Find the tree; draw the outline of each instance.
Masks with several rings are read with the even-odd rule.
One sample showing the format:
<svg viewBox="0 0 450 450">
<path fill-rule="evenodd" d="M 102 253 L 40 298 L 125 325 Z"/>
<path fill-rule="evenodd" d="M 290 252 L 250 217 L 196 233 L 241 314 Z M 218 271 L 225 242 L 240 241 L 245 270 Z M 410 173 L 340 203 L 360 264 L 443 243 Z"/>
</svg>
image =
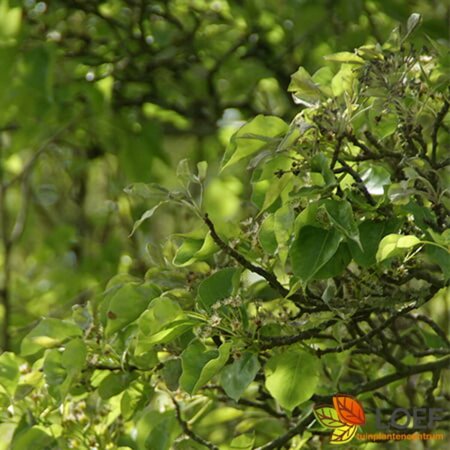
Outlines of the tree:
<svg viewBox="0 0 450 450">
<path fill-rule="evenodd" d="M 179 163 L 177 175 L 182 184 L 177 188 L 139 182 L 127 187 L 127 195 L 144 199 L 149 208 L 136 223 L 132 233 L 139 234 L 141 225 L 167 207 L 186 210 L 189 230 L 166 241 L 143 277 L 120 273 L 112 278 L 101 295 L 74 307 L 70 319 L 43 318 L 21 341 L 20 354 L 5 352 L 0 357 L 0 375 L 3 433 L 11 438 L 13 448 L 62 448 L 239 449 L 318 448 L 328 432 L 315 420 L 311 405 L 327 402 L 338 392 L 354 395 L 364 404 L 368 421 L 365 429 L 374 430 L 374 408 L 388 417 L 395 407 L 421 406 L 446 408 L 450 394 L 444 380 L 450 361 L 448 331 L 449 274 L 448 191 L 449 64 L 447 47 L 431 39 L 427 48 L 418 49 L 408 41 L 421 19 L 414 13 L 403 30 L 396 28 L 384 45 L 374 44 L 326 56 L 326 64 L 311 75 L 303 66 L 293 74 L 288 88 L 300 110 L 290 123 L 272 115 L 257 115 L 233 133 L 223 157 L 220 174 L 211 171 L 203 160 L 193 170 L 187 159 Z M 214 190 L 221 179 L 243 180 L 243 192 L 218 203 Z M 230 208 L 239 208 L 239 221 L 227 221 Z M 437 430 L 447 431 L 446 416 L 437 423 Z"/>
</svg>

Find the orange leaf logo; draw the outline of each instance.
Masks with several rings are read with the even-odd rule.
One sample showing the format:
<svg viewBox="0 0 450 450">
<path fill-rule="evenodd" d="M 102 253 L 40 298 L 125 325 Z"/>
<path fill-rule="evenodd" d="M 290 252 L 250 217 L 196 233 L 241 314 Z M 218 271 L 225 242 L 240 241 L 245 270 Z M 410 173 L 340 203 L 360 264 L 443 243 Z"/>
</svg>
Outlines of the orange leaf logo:
<svg viewBox="0 0 450 450">
<path fill-rule="evenodd" d="M 333 403 L 334 407 L 337 412 L 339 419 L 344 423 L 348 425 L 363 425 L 365 422 L 365 416 L 363 408 L 361 404 L 354 398 L 348 395 L 339 394 L 333 397 Z"/>
</svg>

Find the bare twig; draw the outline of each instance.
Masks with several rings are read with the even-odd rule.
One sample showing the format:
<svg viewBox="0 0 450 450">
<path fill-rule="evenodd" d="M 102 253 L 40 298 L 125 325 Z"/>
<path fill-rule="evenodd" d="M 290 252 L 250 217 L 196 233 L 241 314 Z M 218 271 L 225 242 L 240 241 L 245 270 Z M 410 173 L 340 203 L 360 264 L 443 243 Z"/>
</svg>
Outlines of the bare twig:
<svg viewBox="0 0 450 450">
<path fill-rule="evenodd" d="M 369 204 L 372 206 L 376 206 L 376 202 L 368 191 L 363 181 L 358 173 L 341 158 L 338 158 L 338 161 L 341 165 L 343 170 L 347 173 L 352 176 L 352 177 L 356 182 L 358 187 L 361 191 Z"/>
<path fill-rule="evenodd" d="M 172 400 L 174 404 L 177 417 L 178 421 L 179 422 L 184 433 L 190 438 L 194 441 L 206 447 L 211 450 L 219 450 L 219 448 L 210 442 L 207 441 L 198 435 L 192 430 L 189 427 L 186 421 L 182 417 L 181 410 L 179 405 L 177 401 L 172 396 Z"/>
<path fill-rule="evenodd" d="M 261 267 L 255 265 L 249 261 L 242 255 L 238 252 L 226 244 L 218 235 L 212 222 L 209 218 L 208 214 L 204 215 L 203 220 L 210 230 L 211 236 L 216 243 L 223 251 L 234 259 L 242 266 L 252 272 L 256 273 L 265 279 L 269 284 L 273 288 L 277 291 L 284 297 L 288 295 L 288 290 L 286 289 L 280 284 L 275 275 L 267 271 Z"/>
<path fill-rule="evenodd" d="M 446 100 L 437 115 L 434 123 L 431 137 L 432 143 L 432 151 L 431 158 L 433 165 L 436 164 L 437 154 L 438 141 L 437 141 L 439 129 L 443 121 L 445 116 L 449 110 L 450 103 Z"/>
</svg>

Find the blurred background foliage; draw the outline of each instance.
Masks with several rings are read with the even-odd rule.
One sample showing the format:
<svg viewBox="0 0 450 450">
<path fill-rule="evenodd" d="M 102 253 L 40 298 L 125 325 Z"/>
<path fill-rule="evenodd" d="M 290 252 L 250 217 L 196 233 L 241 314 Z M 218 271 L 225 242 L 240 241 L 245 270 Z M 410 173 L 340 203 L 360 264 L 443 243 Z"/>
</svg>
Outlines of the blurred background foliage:
<svg viewBox="0 0 450 450">
<path fill-rule="evenodd" d="M 247 0 L 177 0 L 157 1 L 135 0 L 70 0 L 49 2 L 0 0 L 0 291 L 3 306 L 0 315 L 3 332 L 2 349 L 17 349 L 19 342 L 41 316 L 59 317 L 65 315 L 72 305 L 86 301 L 104 288 L 105 281 L 118 272 L 140 275 L 150 266 L 153 251 L 170 233 L 191 230 L 190 219 L 175 207 L 164 208 L 130 238 L 133 222 L 146 208 L 145 202 L 130 198 L 123 190 L 131 183 L 155 181 L 169 187 L 177 185 L 176 164 L 185 157 L 193 163 L 206 159 L 215 172 L 231 134 L 246 120 L 258 114 L 274 114 L 290 122 L 298 110 L 287 92 L 290 77 L 301 64 L 311 72 L 323 65 L 323 56 L 337 51 L 352 50 L 358 45 L 386 40 L 390 30 L 416 11 L 424 18 L 418 45 L 427 45 L 426 36 L 449 42 L 450 4 L 444 0 Z M 211 179 L 204 207 L 215 217 L 232 220 L 240 216 L 242 190 L 248 186 L 240 181 L 242 171 L 231 172 Z"/>
</svg>

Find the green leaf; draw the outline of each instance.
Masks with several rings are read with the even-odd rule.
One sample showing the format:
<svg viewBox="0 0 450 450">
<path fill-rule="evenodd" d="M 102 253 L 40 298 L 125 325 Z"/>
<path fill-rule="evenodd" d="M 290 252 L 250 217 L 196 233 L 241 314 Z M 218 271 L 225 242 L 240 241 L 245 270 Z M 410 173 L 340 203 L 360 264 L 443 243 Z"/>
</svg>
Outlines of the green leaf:
<svg viewBox="0 0 450 450">
<path fill-rule="evenodd" d="M 236 437 L 231 441 L 230 446 L 230 450 L 252 450 L 254 445 L 255 439 L 254 435 L 252 436 L 244 434 L 241 435 Z"/>
<path fill-rule="evenodd" d="M 125 390 L 137 377 L 137 375 L 133 373 L 122 372 L 120 373 L 111 373 L 104 378 L 101 382 L 98 388 L 98 393 L 102 399 L 106 400 L 114 396 L 119 394 Z"/>
<path fill-rule="evenodd" d="M 336 227 L 342 233 L 351 240 L 357 243 L 362 250 L 362 245 L 361 245 L 358 227 L 354 219 L 352 207 L 348 201 L 341 201 L 329 199 L 324 201 L 325 209 L 331 221 Z"/>
<path fill-rule="evenodd" d="M 357 79 L 357 73 L 353 64 L 343 64 L 338 72 L 333 78 L 331 82 L 332 91 L 334 96 L 339 96 L 345 93 L 349 94 L 351 96 L 353 93 Z"/>
<path fill-rule="evenodd" d="M 132 230 L 128 237 L 130 237 L 134 234 L 137 229 L 141 226 L 143 222 L 151 218 L 158 208 L 162 205 L 166 203 L 168 203 L 168 201 L 161 201 L 150 209 L 144 212 L 140 218 L 135 222 Z"/>
<path fill-rule="evenodd" d="M 345 52 L 340 52 L 324 56 L 324 59 L 328 61 L 341 63 L 356 64 L 364 64 L 364 60 L 356 54 L 343 51 Z"/>
<path fill-rule="evenodd" d="M 283 175 L 279 178 L 274 179 L 269 185 L 265 193 L 264 200 L 263 204 L 260 209 L 260 214 L 265 211 L 276 202 L 281 195 L 292 182 L 292 175 L 288 173 Z"/>
<path fill-rule="evenodd" d="M 231 296 L 233 292 L 233 280 L 240 272 L 240 270 L 235 268 L 226 268 L 218 271 L 201 282 L 198 289 L 198 295 L 199 305 L 209 311 L 212 305 L 218 301 Z"/>
<path fill-rule="evenodd" d="M 293 208 L 289 205 L 284 205 L 275 212 L 274 217 L 274 231 L 277 243 L 281 247 L 287 245 L 292 235 L 292 230 L 295 218 Z"/>
<path fill-rule="evenodd" d="M 178 164 L 176 173 L 177 177 L 182 183 L 187 189 L 189 185 L 189 184 L 195 180 L 194 176 L 190 167 L 188 159 L 182 159 Z"/>
<path fill-rule="evenodd" d="M 407 21 L 407 27 L 406 34 L 402 40 L 406 40 L 409 36 L 420 24 L 422 19 L 421 15 L 417 13 L 412 13 L 409 17 Z"/>
<path fill-rule="evenodd" d="M 258 236 L 259 241 L 262 248 L 267 254 L 273 255 L 276 251 L 278 247 L 278 243 L 275 235 L 274 226 L 274 215 L 270 213 L 266 218 L 261 225 Z"/>
<path fill-rule="evenodd" d="M 84 367 L 86 361 L 87 353 L 87 348 L 85 343 L 80 339 L 73 339 L 66 344 L 65 349 L 62 355 L 62 360 L 61 360 L 63 367 L 69 371 L 76 372 L 80 372 Z"/>
<path fill-rule="evenodd" d="M 219 350 L 207 350 L 205 346 L 196 338 L 189 345 L 181 354 L 182 364 L 182 374 L 180 378 L 180 387 L 192 395 L 201 387 L 205 384 L 215 375 L 219 372 L 226 363 L 230 352 L 231 344 L 229 343 L 222 344 Z"/>
<path fill-rule="evenodd" d="M 334 229 L 328 230 L 307 225 L 301 229 L 296 239 L 292 244 L 290 251 L 290 256 L 292 264 L 292 268 L 295 275 L 305 282 L 313 279 L 315 275 L 335 254 L 342 239 L 342 235 Z"/>
<path fill-rule="evenodd" d="M 265 385 L 270 393 L 280 404 L 284 408 L 291 411 L 297 406 L 311 398 L 315 391 L 318 384 L 319 378 L 320 364 L 318 359 L 309 353 L 296 349 L 290 349 L 286 352 L 276 354 L 269 359 L 265 368 L 266 381 Z"/>
<path fill-rule="evenodd" d="M 155 183 L 135 183 L 126 187 L 124 190 L 127 194 L 137 196 L 147 200 L 153 200 L 158 202 L 169 199 L 170 192 L 166 188 Z"/>
<path fill-rule="evenodd" d="M 54 438 L 45 431 L 43 430 L 44 426 L 39 426 L 38 425 L 31 427 L 27 427 L 15 433 L 10 448 L 13 450 L 47 450 L 55 447 L 56 442 L 55 442 Z"/>
<path fill-rule="evenodd" d="M 372 195 L 384 195 L 384 186 L 389 185 L 391 181 L 390 178 L 390 173 L 382 166 L 371 165 L 361 173 L 361 177 L 368 191 Z"/>
<path fill-rule="evenodd" d="M 149 336 L 145 336 L 139 335 L 135 353 L 137 357 L 148 351 L 151 346 L 161 343 L 167 343 L 189 330 L 193 328 L 193 326 L 198 324 L 197 320 L 191 319 L 181 319 L 168 324 L 161 330 Z"/>
<path fill-rule="evenodd" d="M 180 267 L 184 267 L 192 264 L 197 261 L 202 260 L 217 252 L 219 248 L 212 237 L 210 232 L 208 232 L 204 239 L 188 238 L 190 237 L 185 238 L 183 244 L 179 247 L 173 260 L 173 265 Z"/>
<path fill-rule="evenodd" d="M 321 174 L 327 187 L 336 185 L 337 181 L 334 172 L 330 168 L 330 162 L 326 156 L 322 153 L 318 153 L 311 158 L 310 163 L 311 168 L 311 172 L 316 172 Z"/>
<path fill-rule="evenodd" d="M 335 277 L 341 275 L 350 262 L 351 260 L 351 254 L 348 247 L 348 244 L 344 242 L 341 242 L 336 252 L 329 261 L 328 261 L 318 270 L 314 276 L 315 279 L 325 279 Z"/>
<path fill-rule="evenodd" d="M 82 335 L 82 330 L 77 326 L 70 322 L 52 318 L 44 319 L 26 335 L 22 341 L 21 346 L 21 354 L 24 356 L 32 355 L 41 350 L 58 346 L 62 344 L 65 340 Z"/>
<path fill-rule="evenodd" d="M 168 389 L 172 391 L 176 391 L 179 386 L 179 379 L 182 373 L 181 360 L 178 358 L 172 359 L 164 362 L 164 366 L 161 372 L 165 383 Z"/>
<path fill-rule="evenodd" d="M 256 354 L 245 352 L 240 359 L 236 360 L 231 364 L 227 366 L 222 370 L 221 377 L 221 384 L 228 396 L 236 401 L 238 401 L 241 396 L 249 385 L 254 379 L 260 368 L 260 365 Z"/>
<path fill-rule="evenodd" d="M 317 83 L 315 83 L 309 73 L 301 66 L 291 77 L 291 81 L 288 88 L 288 92 L 292 92 L 294 95 L 294 101 L 299 104 L 302 104 L 306 106 L 311 106 L 319 102 L 323 95 Z"/>
<path fill-rule="evenodd" d="M 155 286 L 150 284 L 144 285 L 139 285 L 130 283 L 122 286 L 114 292 L 107 306 L 107 323 L 105 329 L 106 336 L 110 336 L 114 333 L 124 328 L 139 317 L 149 304 L 152 299 L 159 294 L 159 289 Z"/>
<path fill-rule="evenodd" d="M 10 397 L 13 397 L 18 383 L 20 375 L 19 368 L 19 364 L 17 356 L 13 353 L 9 352 L 5 352 L 0 355 L 0 385 L 3 387 Z"/>
<path fill-rule="evenodd" d="M 187 318 L 184 312 L 176 302 L 166 297 L 160 297 L 153 300 L 146 311 L 140 317 L 138 323 L 140 331 L 136 347 L 135 354 L 140 355 L 148 351 L 151 346 L 159 343 L 171 341 L 191 328 L 198 322 L 194 319 Z"/>
<path fill-rule="evenodd" d="M 204 181 L 204 180 L 206 177 L 208 165 L 207 161 L 201 161 L 197 163 L 197 165 L 198 177 L 199 181 Z"/>
<path fill-rule="evenodd" d="M 427 244 L 426 249 L 426 253 L 430 258 L 434 262 L 439 265 L 446 280 L 450 279 L 450 259 L 449 252 L 441 248 Z"/>
<path fill-rule="evenodd" d="M 121 409 L 121 413 L 125 420 L 130 420 L 136 412 L 141 410 L 147 405 L 151 398 L 154 390 L 147 382 L 141 383 L 137 381 L 129 386 L 125 391 L 121 399 L 120 407 Z"/>
<path fill-rule="evenodd" d="M 353 242 L 348 243 L 354 261 L 362 267 L 366 268 L 376 264 L 376 255 L 380 241 L 384 235 L 395 230 L 398 221 L 385 221 L 381 222 L 375 221 L 367 220 L 360 225 L 359 228 L 360 239 L 362 247 L 362 252 L 360 247 Z"/>
<path fill-rule="evenodd" d="M 382 239 L 379 245 L 376 257 L 377 262 L 380 262 L 386 259 L 400 255 L 404 254 L 406 250 L 408 250 L 421 243 L 421 241 L 415 236 L 411 235 L 389 234 Z"/>
<path fill-rule="evenodd" d="M 62 354 L 59 350 L 55 349 L 51 349 L 46 352 L 43 365 L 43 370 L 45 377 L 46 383 L 51 386 L 59 386 L 63 384 L 67 376 L 67 372 L 66 368 L 62 365 Z"/>
<path fill-rule="evenodd" d="M 161 330 L 166 325 L 184 317 L 185 315 L 179 304 L 167 297 L 157 297 L 152 300 L 147 310 L 143 312 L 138 321 L 139 328 L 142 333 L 146 335 L 151 335 Z"/>
<path fill-rule="evenodd" d="M 288 126 L 284 121 L 277 117 L 273 116 L 267 116 L 259 115 L 243 126 L 233 135 L 225 152 L 222 164 L 222 170 L 234 164 L 244 158 L 262 150 L 267 146 L 278 142 L 275 138 L 288 131 Z"/>
<path fill-rule="evenodd" d="M 22 17 L 22 9 L 19 7 L 9 7 L 9 0 L 2 0 L 0 3 L 0 42 L 9 38 L 13 38 L 19 33 L 21 25 Z"/>
<path fill-rule="evenodd" d="M 158 413 L 160 417 L 158 419 L 154 424 L 148 436 L 145 441 L 145 448 L 149 450 L 171 450 L 173 441 L 174 441 L 178 424 L 176 417 L 175 411 L 172 410 Z"/>
</svg>

